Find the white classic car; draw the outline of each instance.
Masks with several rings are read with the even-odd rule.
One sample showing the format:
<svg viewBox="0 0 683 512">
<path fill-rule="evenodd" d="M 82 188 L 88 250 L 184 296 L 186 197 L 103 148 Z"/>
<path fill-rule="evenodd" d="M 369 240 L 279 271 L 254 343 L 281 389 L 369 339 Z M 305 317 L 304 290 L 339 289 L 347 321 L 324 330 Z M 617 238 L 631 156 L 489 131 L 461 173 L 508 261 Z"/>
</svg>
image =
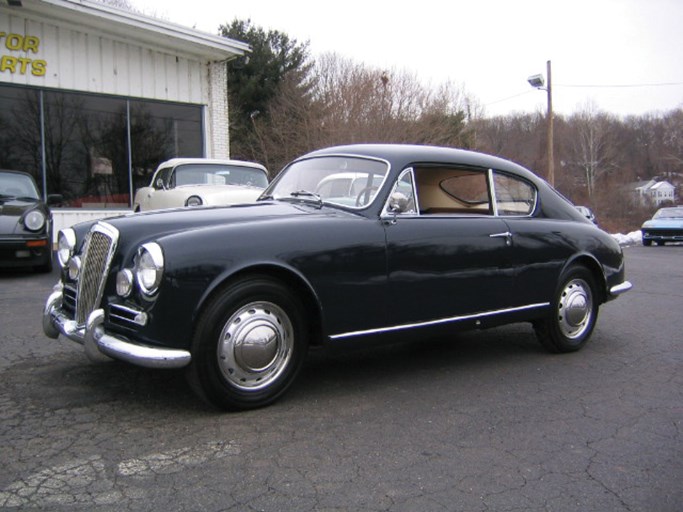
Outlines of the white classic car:
<svg viewBox="0 0 683 512">
<path fill-rule="evenodd" d="M 268 184 L 268 174 L 265 167 L 256 163 L 243 161 L 196 158 L 174 158 L 160 164 L 154 174 L 149 186 L 138 189 L 134 199 L 134 212 L 175 207 L 209 205 L 228 205 L 255 201 Z"/>
</svg>

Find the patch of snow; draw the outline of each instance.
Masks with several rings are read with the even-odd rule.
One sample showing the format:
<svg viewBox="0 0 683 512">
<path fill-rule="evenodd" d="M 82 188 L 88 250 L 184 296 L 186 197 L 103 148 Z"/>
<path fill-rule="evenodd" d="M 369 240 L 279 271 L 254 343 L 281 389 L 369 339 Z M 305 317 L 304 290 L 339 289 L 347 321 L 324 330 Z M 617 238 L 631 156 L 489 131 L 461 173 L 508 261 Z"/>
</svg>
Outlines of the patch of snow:
<svg viewBox="0 0 683 512">
<path fill-rule="evenodd" d="M 627 234 L 610 234 L 620 245 L 624 246 L 633 245 L 637 245 L 642 243 L 642 235 L 640 230 L 636 230 Z"/>
</svg>

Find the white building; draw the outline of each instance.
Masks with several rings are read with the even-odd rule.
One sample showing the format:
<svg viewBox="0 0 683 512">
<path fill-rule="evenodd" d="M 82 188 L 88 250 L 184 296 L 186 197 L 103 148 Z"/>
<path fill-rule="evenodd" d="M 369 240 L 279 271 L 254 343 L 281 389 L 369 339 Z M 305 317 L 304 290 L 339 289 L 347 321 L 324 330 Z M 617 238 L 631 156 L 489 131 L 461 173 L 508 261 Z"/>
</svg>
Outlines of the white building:
<svg viewBox="0 0 683 512">
<path fill-rule="evenodd" d="M 22 170 L 32 173 L 45 195 L 62 194 L 64 207 L 53 209 L 56 229 L 83 220 L 117 214 L 130 209 L 135 190 L 149 182 L 150 174 L 161 161 L 174 157 L 229 158 L 227 86 L 227 62 L 245 55 L 250 50 L 247 44 L 87 0 L 0 0 L 0 168 Z"/>
<path fill-rule="evenodd" d="M 633 187 L 642 204 L 646 205 L 649 204 L 658 206 L 665 202 L 675 202 L 675 187 L 667 181 L 660 181 L 650 180 L 636 183 Z"/>
</svg>

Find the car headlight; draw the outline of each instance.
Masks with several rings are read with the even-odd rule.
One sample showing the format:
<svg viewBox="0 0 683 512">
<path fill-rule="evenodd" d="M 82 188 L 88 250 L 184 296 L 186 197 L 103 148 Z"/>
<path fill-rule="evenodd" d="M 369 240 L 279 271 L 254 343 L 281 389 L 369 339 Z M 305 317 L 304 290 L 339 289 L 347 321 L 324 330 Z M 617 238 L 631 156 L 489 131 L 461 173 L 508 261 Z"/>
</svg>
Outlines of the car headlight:
<svg viewBox="0 0 683 512">
<path fill-rule="evenodd" d="M 123 269 L 117 273 L 116 280 L 116 288 L 117 294 L 121 297 L 125 298 L 129 297 L 133 290 L 134 278 L 132 271 L 128 269 Z"/>
<path fill-rule="evenodd" d="M 193 195 L 188 198 L 185 203 L 185 206 L 191 206 L 189 207 L 197 206 L 201 206 L 203 203 L 202 198 L 196 195 Z"/>
<path fill-rule="evenodd" d="M 31 231 L 38 231 L 42 229 L 45 225 L 46 221 L 46 217 L 41 211 L 37 210 L 31 210 L 24 218 L 24 224 L 27 229 Z"/>
<path fill-rule="evenodd" d="M 69 228 L 59 231 L 57 255 L 61 268 L 67 268 L 69 261 L 73 255 L 76 243 L 76 238 L 75 233 L 72 229 Z"/>
<path fill-rule="evenodd" d="M 80 275 L 81 269 L 82 267 L 81 260 L 78 256 L 74 256 L 69 260 L 68 265 L 68 272 L 69 278 L 73 281 L 77 280 Z"/>
<path fill-rule="evenodd" d="M 135 269 L 135 279 L 140 289 L 144 295 L 150 296 L 157 292 L 162 279 L 164 267 L 164 261 L 163 252 L 160 246 L 155 243 L 147 243 L 140 247 L 137 255 Z"/>
</svg>

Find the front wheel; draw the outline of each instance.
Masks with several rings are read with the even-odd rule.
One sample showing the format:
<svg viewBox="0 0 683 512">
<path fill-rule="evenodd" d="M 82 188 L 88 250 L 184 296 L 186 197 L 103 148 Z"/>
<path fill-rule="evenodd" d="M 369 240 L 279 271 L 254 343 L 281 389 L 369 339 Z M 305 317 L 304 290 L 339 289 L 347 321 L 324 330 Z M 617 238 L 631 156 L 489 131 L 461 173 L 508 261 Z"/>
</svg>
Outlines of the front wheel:
<svg viewBox="0 0 683 512">
<path fill-rule="evenodd" d="M 534 324 L 537 337 L 542 345 L 551 352 L 569 352 L 576 351 L 582 348 L 588 340 L 594 328 L 597 319 L 599 306 L 594 278 L 587 268 L 580 266 L 574 266 L 565 271 L 560 279 L 557 291 L 553 301 L 551 314 L 546 318 Z"/>
<path fill-rule="evenodd" d="M 304 308 L 299 298 L 277 280 L 255 276 L 243 279 L 230 286 L 208 303 L 198 322 L 192 348 L 192 362 L 188 370 L 188 380 L 195 391 L 207 402 L 219 408 L 229 410 L 250 409 L 270 404 L 282 395 L 293 381 L 303 363 L 308 345 L 308 334 L 306 329 Z"/>
</svg>

